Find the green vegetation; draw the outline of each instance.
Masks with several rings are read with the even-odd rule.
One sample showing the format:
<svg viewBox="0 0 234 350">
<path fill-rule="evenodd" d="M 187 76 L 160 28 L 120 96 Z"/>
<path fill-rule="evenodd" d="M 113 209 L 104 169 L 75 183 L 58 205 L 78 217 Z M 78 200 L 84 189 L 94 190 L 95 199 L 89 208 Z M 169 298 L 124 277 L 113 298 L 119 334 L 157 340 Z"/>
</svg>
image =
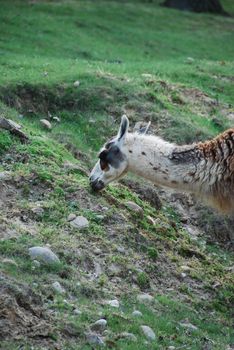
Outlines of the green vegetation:
<svg viewBox="0 0 234 350">
<path fill-rule="evenodd" d="M 21 124 L 31 141 L 23 145 L 6 131 L 0 131 L 0 149 L 1 173 L 6 171 L 11 178 L 0 188 L 0 229 L 5 235 L 0 241 L 0 269 L 9 280 L 26 284 L 42 297 L 45 309 L 50 311 L 54 327 L 49 338 L 54 347 L 72 350 L 91 350 L 84 336 L 91 324 L 101 317 L 107 318 L 106 348 L 146 350 L 146 340 L 139 329 L 142 324 L 149 325 L 155 332 L 157 341 L 147 344 L 147 349 L 166 349 L 170 346 L 180 349 L 228 349 L 234 342 L 230 313 L 234 292 L 231 265 L 234 258 L 227 250 L 193 239 L 183 227 L 178 216 L 168 204 L 158 211 L 124 185 L 113 184 L 100 195 L 91 192 L 86 174 L 93 164 L 97 151 L 104 141 L 115 133 L 122 113 L 127 113 L 133 126 L 136 121 L 152 121 L 152 128 L 167 139 L 181 143 L 201 140 L 214 135 L 232 125 L 234 86 L 233 42 L 234 18 L 179 12 L 158 6 L 159 2 L 128 1 L 124 2 L 112 1 L 1 1 L 0 16 L 0 114 Z M 28 257 L 28 248 L 47 244 L 59 255 L 61 263 L 51 267 L 35 265 Z M 85 216 L 89 221 L 89 227 L 78 231 L 66 219 L 72 213 Z M 29 349 L 33 340 L 24 338 L 18 341 L 7 341 L 0 344 L 1 349 Z M 154 295 L 153 305 L 145 305 L 136 301 L 136 295 L 143 292 Z M 144 209 L 144 217 L 140 217 L 124 204 L 132 200 Z M 39 119 L 59 116 L 61 123 L 52 119 L 52 131 L 42 128 Z M 54 281 L 59 281 L 66 291 L 65 295 L 54 294 L 51 286 Z M 137 343 L 121 338 L 121 332 L 132 332 L 137 338 Z M 120 301 L 120 309 L 110 308 L 104 301 L 116 298 Z M 234 14 L 234 7 L 230 0 L 224 0 L 224 8 Z M 142 311 L 142 318 L 131 317 L 135 309 Z M 198 328 L 190 330 L 180 325 L 187 322 Z M 189 267 L 186 276 L 182 276 L 184 264 Z M 42 349 L 36 341 L 33 349 Z M 42 208 L 41 212 L 34 211 L 35 207 Z M 82 314 L 73 313 L 78 308 Z"/>
</svg>

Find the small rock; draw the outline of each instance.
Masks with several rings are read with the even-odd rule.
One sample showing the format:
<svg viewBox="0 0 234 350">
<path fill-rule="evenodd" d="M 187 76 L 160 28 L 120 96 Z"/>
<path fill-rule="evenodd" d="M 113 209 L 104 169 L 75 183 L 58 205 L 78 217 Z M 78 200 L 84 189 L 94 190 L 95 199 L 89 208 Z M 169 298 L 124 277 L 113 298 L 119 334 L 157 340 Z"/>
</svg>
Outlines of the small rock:
<svg viewBox="0 0 234 350">
<path fill-rule="evenodd" d="M 188 275 L 185 273 L 181 273 L 180 277 L 181 276 L 183 278 L 184 278 Z"/>
<path fill-rule="evenodd" d="M 136 342 L 137 340 L 137 338 L 133 333 L 123 332 L 119 334 L 119 338 L 124 338 L 131 341 Z"/>
<path fill-rule="evenodd" d="M 43 127 L 49 130 L 52 129 L 52 126 L 50 122 L 46 119 L 41 119 L 40 122 Z"/>
<path fill-rule="evenodd" d="M 113 307 L 118 308 L 119 308 L 119 301 L 115 299 L 116 300 L 113 300 L 107 301 L 107 304 Z"/>
<path fill-rule="evenodd" d="M 170 346 L 169 345 L 168 350 L 175 350 L 176 349 L 175 346 Z"/>
<path fill-rule="evenodd" d="M 156 223 L 154 219 L 150 216 L 147 216 L 147 219 L 149 223 L 150 224 L 154 226 Z"/>
<path fill-rule="evenodd" d="M 65 292 L 65 290 L 58 281 L 57 281 L 53 283 L 52 286 L 55 292 L 59 294 L 64 294 Z"/>
<path fill-rule="evenodd" d="M 67 221 L 69 221 L 69 222 L 74 220 L 76 217 L 77 216 L 73 213 L 72 213 L 68 215 Z"/>
<path fill-rule="evenodd" d="M 97 335 L 94 333 L 86 333 L 86 338 L 89 344 L 91 345 L 104 346 L 105 344 L 102 339 L 102 338 Z"/>
<path fill-rule="evenodd" d="M 98 248 L 95 248 L 93 252 L 94 252 L 95 255 L 98 255 L 102 253 L 102 250 Z"/>
<path fill-rule="evenodd" d="M 40 268 L 41 265 L 39 261 L 37 260 L 33 260 L 32 263 L 35 268 Z"/>
<path fill-rule="evenodd" d="M 13 259 L 5 258 L 2 260 L 2 263 L 10 265 L 17 267 L 18 267 L 18 265 Z"/>
<path fill-rule="evenodd" d="M 140 311 L 136 310 L 132 312 L 132 316 L 137 317 L 142 317 L 143 315 Z"/>
<path fill-rule="evenodd" d="M 10 172 L 4 171 L 5 172 L 0 172 L 0 181 L 5 181 L 11 179 L 11 177 Z"/>
<path fill-rule="evenodd" d="M 191 64 L 194 62 L 194 58 L 190 57 L 187 57 L 186 62 L 186 63 Z"/>
<path fill-rule="evenodd" d="M 109 273 L 112 275 L 117 275 L 121 273 L 121 267 L 119 265 L 115 264 L 111 264 L 108 269 Z"/>
<path fill-rule="evenodd" d="M 183 265 L 180 267 L 183 272 L 189 272 L 190 271 L 190 267 L 185 265 Z"/>
<path fill-rule="evenodd" d="M 79 87 L 80 83 L 81 82 L 77 80 L 77 82 L 76 80 L 73 84 L 74 87 Z"/>
<path fill-rule="evenodd" d="M 148 294 L 141 294 L 137 295 L 137 301 L 143 303 L 149 303 L 153 301 L 154 300 L 153 296 L 152 296 Z"/>
<path fill-rule="evenodd" d="M 140 206 L 133 202 L 129 201 L 127 203 L 126 201 L 126 206 L 133 211 L 142 216 L 143 216 L 144 212 L 142 208 Z"/>
<path fill-rule="evenodd" d="M 105 319 L 101 319 L 97 321 L 91 326 L 91 329 L 95 331 L 100 332 L 104 330 L 106 328 L 107 322 Z"/>
<path fill-rule="evenodd" d="M 124 254 L 125 252 L 125 248 L 121 246 L 120 246 L 116 248 L 118 252 Z"/>
<path fill-rule="evenodd" d="M 36 207 L 32 208 L 32 212 L 38 216 L 42 216 L 44 213 L 45 212 L 43 208 L 38 206 L 39 207 Z"/>
<path fill-rule="evenodd" d="M 60 261 L 56 254 L 55 254 L 47 247 L 31 247 L 33 248 L 29 248 L 29 252 L 30 256 L 33 260 L 38 260 L 46 264 L 50 264 L 59 263 Z"/>
<path fill-rule="evenodd" d="M 103 215 L 96 215 L 96 219 L 100 220 L 101 221 L 105 219 L 105 216 Z"/>
<path fill-rule="evenodd" d="M 188 322 L 183 322 L 185 323 L 181 322 L 183 323 L 179 323 L 180 326 L 184 328 L 186 328 L 190 330 L 194 331 L 198 330 L 198 328 L 192 324 Z"/>
<path fill-rule="evenodd" d="M 143 326 L 140 327 L 142 330 L 144 334 L 147 338 L 149 340 L 155 340 L 156 338 L 156 336 L 153 330 L 148 326 L 143 325 Z"/>
<path fill-rule="evenodd" d="M 77 216 L 75 219 L 70 222 L 73 227 L 80 229 L 87 228 L 89 226 L 89 222 L 88 221 L 85 217 L 81 216 Z"/>
<path fill-rule="evenodd" d="M 78 309 L 77 308 L 73 310 L 73 314 L 77 315 L 81 315 L 83 313 Z"/>
</svg>

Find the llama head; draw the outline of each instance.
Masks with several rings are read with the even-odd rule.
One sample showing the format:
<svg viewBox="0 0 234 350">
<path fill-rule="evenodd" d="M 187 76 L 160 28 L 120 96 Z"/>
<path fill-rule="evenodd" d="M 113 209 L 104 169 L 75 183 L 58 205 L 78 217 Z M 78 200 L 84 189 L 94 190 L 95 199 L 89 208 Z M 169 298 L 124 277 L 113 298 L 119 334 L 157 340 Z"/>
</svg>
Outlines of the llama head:
<svg viewBox="0 0 234 350">
<path fill-rule="evenodd" d="M 126 174 L 128 170 L 128 165 L 129 153 L 127 150 L 127 141 L 129 122 L 127 117 L 123 114 L 121 121 L 120 127 L 117 136 L 113 138 L 109 141 L 105 143 L 99 154 L 99 159 L 91 172 L 89 179 L 91 187 L 95 190 L 98 191 L 102 189 L 111 182 L 120 178 Z M 150 124 L 150 122 L 146 127 L 141 129 L 138 133 L 144 134 L 146 133 Z"/>
</svg>

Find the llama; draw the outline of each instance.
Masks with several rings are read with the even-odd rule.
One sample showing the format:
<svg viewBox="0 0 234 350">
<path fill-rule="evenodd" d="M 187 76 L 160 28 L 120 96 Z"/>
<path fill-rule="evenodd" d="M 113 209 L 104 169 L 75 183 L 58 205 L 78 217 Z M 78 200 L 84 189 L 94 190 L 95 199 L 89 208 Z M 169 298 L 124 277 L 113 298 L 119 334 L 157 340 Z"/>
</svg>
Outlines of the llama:
<svg viewBox="0 0 234 350">
<path fill-rule="evenodd" d="M 189 145 L 179 146 L 165 141 L 159 137 L 146 135 L 150 124 L 135 133 L 128 133 L 129 122 L 127 116 L 122 116 L 121 124 L 117 136 L 106 143 L 99 153 L 99 160 L 94 167 L 90 175 L 90 184 L 93 189 L 97 191 L 101 190 L 109 183 L 122 177 L 129 171 L 146 179 L 151 181 L 157 185 L 168 187 L 182 191 L 193 193 L 202 198 L 212 206 L 225 213 L 234 213 L 234 128 L 227 130 L 212 140 Z"/>
</svg>

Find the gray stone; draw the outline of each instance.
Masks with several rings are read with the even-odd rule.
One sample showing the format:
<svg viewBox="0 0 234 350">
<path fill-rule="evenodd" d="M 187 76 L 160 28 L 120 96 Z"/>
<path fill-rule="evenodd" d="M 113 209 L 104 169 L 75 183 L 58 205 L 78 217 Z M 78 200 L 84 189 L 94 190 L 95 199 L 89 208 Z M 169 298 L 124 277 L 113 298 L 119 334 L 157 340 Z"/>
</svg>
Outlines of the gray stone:
<svg viewBox="0 0 234 350">
<path fill-rule="evenodd" d="M 102 346 L 106 345 L 105 344 L 101 337 L 97 335 L 94 333 L 86 333 L 86 337 L 87 341 L 90 345 Z"/>
<path fill-rule="evenodd" d="M 107 301 L 107 304 L 113 307 L 118 308 L 119 308 L 119 301 L 115 299 L 113 300 Z"/>
<path fill-rule="evenodd" d="M 137 301 L 143 303 L 148 303 L 153 302 L 154 299 L 153 296 L 152 296 L 148 294 L 141 294 L 137 295 Z"/>
<path fill-rule="evenodd" d="M 168 350 L 175 350 L 176 349 L 175 346 L 170 346 L 169 345 Z"/>
<path fill-rule="evenodd" d="M 180 325 L 180 326 L 184 328 L 186 328 L 190 330 L 194 331 L 198 330 L 198 328 L 192 324 L 188 322 L 182 322 L 178 324 Z"/>
<path fill-rule="evenodd" d="M 75 219 L 70 222 L 72 226 L 79 229 L 83 229 L 88 227 L 89 226 L 89 222 L 88 221 L 85 217 L 81 216 L 77 216 Z"/>
<path fill-rule="evenodd" d="M 180 276 L 184 279 L 187 275 L 187 274 L 182 272 Z"/>
<path fill-rule="evenodd" d="M 32 212 L 38 216 L 42 216 L 44 213 L 45 212 L 43 208 L 39 206 L 32 208 Z"/>
<path fill-rule="evenodd" d="M 95 248 L 93 252 L 94 252 L 94 254 L 98 255 L 102 253 L 102 250 L 98 248 Z"/>
<path fill-rule="evenodd" d="M 91 327 L 92 330 L 99 332 L 103 331 L 106 328 L 107 322 L 105 319 L 100 319 L 94 323 Z"/>
<path fill-rule="evenodd" d="M 69 222 L 74 220 L 76 217 L 77 216 L 73 213 L 72 213 L 68 215 L 67 221 L 69 221 Z"/>
<path fill-rule="evenodd" d="M 32 263 L 35 268 L 40 268 L 41 264 L 38 260 L 33 260 Z"/>
<path fill-rule="evenodd" d="M 43 127 L 49 130 L 52 129 L 52 126 L 50 122 L 46 119 L 41 119 L 40 122 Z"/>
<path fill-rule="evenodd" d="M 125 248 L 121 246 L 118 246 L 117 249 L 118 252 L 124 254 L 125 252 Z"/>
<path fill-rule="evenodd" d="M 133 211 L 138 214 L 142 216 L 143 216 L 144 211 L 143 210 L 140 206 L 135 203 L 131 201 L 127 201 L 129 202 L 126 202 L 126 206 Z"/>
<path fill-rule="evenodd" d="M 59 263 L 60 261 L 56 254 L 55 254 L 47 247 L 31 247 L 33 248 L 29 248 L 29 252 L 30 256 L 33 260 L 37 260 L 45 264 L 52 264 Z"/>
<path fill-rule="evenodd" d="M 123 332 L 119 334 L 119 336 L 120 338 L 124 338 L 131 341 L 136 342 L 137 342 L 137 338 L 133 333 Z"/>
<path fill-rule="evenodd" d="M 142 317 L 143 315 L 140 311 L 136 310 L 132 312 L 132 316 L 137 317 Z"/>
<path fill-rule="evenodd" d="M 73 314 L 77 315 L 81 315 L 83 313 L 78 309 L 77 308 L 73 310 Z"/>
<path fill-rule="evenodd" d="M 54 291 L 59 294 L 65 294 L 65 290 L 58 281 L 57 281 L 53 283 L 52 286 Z"/>
<path fill-rule="evenodd" d="M 5 181 L 11 179 L 12 177 L 10 173 L 11 172 L 3 171 L 5 172 L 0 172 L 0 181 Z"/>
<path fill-rule="evenodd" d="M 79 87 L 80 85 L 80 80 L 79 82 L 78 80 L 74 82 L 73 85 L 75 87 Z"/>
<path fill-rule="evenodd" d="M 153 330 L 148 326 L 143 325 L 140 327 L 144 334 L 147 338 L 149 340 L 155 340 L 156 338 L 156 336 Z"/>
<path fill-rule="evenodd" d="M 183 265 L 180 267 L 183 272 L 189 272 L 190 271 L 190 267 L 185 265 Z"/>
</svg>

